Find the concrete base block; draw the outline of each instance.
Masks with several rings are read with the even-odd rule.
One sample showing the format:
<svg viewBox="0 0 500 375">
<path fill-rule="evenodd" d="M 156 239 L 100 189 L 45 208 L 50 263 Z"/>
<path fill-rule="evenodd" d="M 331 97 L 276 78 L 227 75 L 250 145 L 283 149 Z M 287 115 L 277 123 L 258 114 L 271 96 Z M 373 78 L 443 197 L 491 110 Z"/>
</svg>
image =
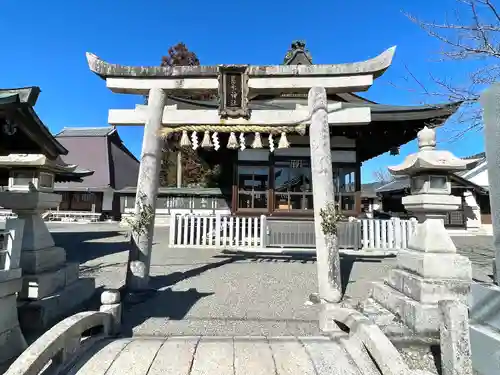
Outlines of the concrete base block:
<svg viewBox="0 0 500 375">
<path fill-rule="evenodd" d="M 458 254 L 448 253 L 429 253 L 406 250 L 400 250 L 397 256 L 397 267 L 419 275 L 425 278 L 444 279 L 456 279 L 470 281 L 472 277 L 471 261 L 467 258 Z"/>
<path fill-rule="evenodd" d="M 414 300 L 399 292 L 390 286 L 382 282 L 374 282 L 370 296 L 372 298 L 385 308 L 396 315 L 401 322 L 416 333 L 427 333 L 432 334 L 439 333 L 440 319 L 439 310 L 437 304 L 424 304 Z"/>
<path fill-rule="evenodd" d="M 16 297 L 17 295 L 13 294 L 0 299 L 0 332 L 2 332 L 18 325 L 19 325 L 16 306 L 17 306 Z"/>
<path fill-rule="evenodd" d="M 79 266 L 75 263 L 68 263 L 61 268 L 36 274 L 25 274 L 23 278 L 23 285 L 19 295 L 19 299 L 38 299 L 46 297 L 52 294 L 77 280 L 79 275 Z"/>
<path fill-rule="evenodd" d="M 18 323 L 17 325 L 5 331 L 0 333 L 0 364 L 8 361 L 18 356 L 27 348 L 27 344 L 22 332 Z"/>
<path fill-rule="evenodd" d="M 445 279 L 431 279 L 425 278 L 401 269 L 390 269 L 387 281 L 388 284 L 405 295 L 417 301 L 427 304 L 436 304 L 441 300 L 458 300 L 466 305 L 470 287 L 470 282 L 465 280 Z"/>
<path fill-rule="evenodd" d="M 499 332 L 500 332 L 500 287 L 494 284 L 478 283 L 471 283 L 471 292 L 469 298 L 469 316 L 471 324 L 475 324 L 486 325 Z"/>
<path fill-rule="evenodd" d="M 0 299 L 10 295 L 15 295 L 21 289 L 22 285 L 22 281 L 21 272 L 15 272 L 19 274 L 19 276 L 7 279 L 4 281 L 0 281 Z M 8 272 L 12 270 L 8 270 L 6 271 L 0 271 L 0 273 Z M 16 270 L 21 271 L 21 268 Z"/>
<path fill-rule="evenodd" d="M 92 278 L 82 278 L 68 285 L 63 289 L 52 295 L 33 301 L 23 301 L 18 303 L 19 321 L 24 332 L 31 332 L 46 329 L 50 324 L 75 312 L 77 308 L 88 301 L 93 295 L 95 291 L 95 280 Z"/>
<path fill-rule="evenodd" d="M 54 246 L 46 248 L 32 251 L 25 250 L 21 252 L 21 267 L 25 273 L 34 274 L 57 268 L 63 265 L 66 261 L 66 252 L 64 248 Z"/>
<path fill-rule="evenodd" d="M 470 326 L 470 340 L 472 359 L 472 365 L 474 372 L 478 375 L 500 374 L 500 362 L 498 358 L 498 353 L 500 353 L 500 332 L 494 330 L 485 326 L 472 324 Z"/>
</svg>

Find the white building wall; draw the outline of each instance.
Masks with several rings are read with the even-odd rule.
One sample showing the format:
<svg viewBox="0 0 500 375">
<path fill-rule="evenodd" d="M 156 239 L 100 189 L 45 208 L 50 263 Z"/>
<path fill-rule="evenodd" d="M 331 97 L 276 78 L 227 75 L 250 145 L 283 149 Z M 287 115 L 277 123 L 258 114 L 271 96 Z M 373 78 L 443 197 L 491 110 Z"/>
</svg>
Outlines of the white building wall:
<svg viewBox="0 0 500 375">
<path fill-rule="evenodd" d="M 468 179 L 471 181 L 471 182 L 483 187 L 487 187 L 489 186 L 488 171 L 487 169 L 484 169 L 476 175 Z"/>
</svg>

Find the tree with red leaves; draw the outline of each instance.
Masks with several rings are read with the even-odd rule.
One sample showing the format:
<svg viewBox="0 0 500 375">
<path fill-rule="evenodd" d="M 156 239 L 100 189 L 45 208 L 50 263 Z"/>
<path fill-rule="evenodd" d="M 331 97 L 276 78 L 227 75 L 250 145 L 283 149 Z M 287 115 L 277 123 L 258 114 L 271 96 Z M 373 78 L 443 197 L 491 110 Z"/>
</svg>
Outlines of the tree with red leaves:
<svg viewBox="0 0 500 375">
<path fill-rule="evenodd" d="M 189 50 L 184 43 L 180 42 L 174 46 L 170 47 L 168 51 L 168 55 L 162 57 L 161 66 L 199 66 L 200 62 L 198 58 L 195 53 Z"/>
<path fill-rule="evenodd" d="M 163 151 L 162 164 L 162 169 L 160 175 L 161 186 L 167 186 L 171 187 L 176 186 L 176 176 L 177 152 L 181 151 L 183 185 L 208 185 L 213 179 L 214 171 L 210 167 L 199 155 L 197 151 L 190 148 L 178 148 L 179 134 L 172 134 L 172 136 L 165 140 Z M 161 66 L 199 66 L 200 62 L 196 54 L 188 49 L 184 43 L 181 42 L 169 48 L 168 55 L 162 57 Z"/>
</svg>

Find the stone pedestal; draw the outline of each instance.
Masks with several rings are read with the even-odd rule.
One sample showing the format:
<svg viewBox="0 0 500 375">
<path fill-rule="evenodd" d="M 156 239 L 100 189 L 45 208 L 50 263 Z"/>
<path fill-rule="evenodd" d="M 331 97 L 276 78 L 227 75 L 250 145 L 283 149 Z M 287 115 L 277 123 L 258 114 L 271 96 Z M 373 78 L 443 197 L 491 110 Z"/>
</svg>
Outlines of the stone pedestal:
<svg viewBox="0 0 500 375">
<path fill-rule="evenodd" d="M 56 246 L 50 233 L 40 214 L 50 208 L 55 208 L 60 202 L 61 196 L 57 194 L 34 191 L 28 192 L 0 192 L 0 206 L 11 209 L 18 215 L 18 219 L 8 219 L 8 226 L 10 221 L 23 220 L 24 224 L 21 248 L 20 266 L 23 273 L 22 285 L 18 295 L 19 318 L 22 329 L 28 331 L 43 329 L 60 318 L 72 313 L 74 309 L 92 297 L 95 287 L 94 279 L 88 278 L 79 279 L 79 263 L 66 263 L 66 254 L 65 249 Z"/>
</svg>

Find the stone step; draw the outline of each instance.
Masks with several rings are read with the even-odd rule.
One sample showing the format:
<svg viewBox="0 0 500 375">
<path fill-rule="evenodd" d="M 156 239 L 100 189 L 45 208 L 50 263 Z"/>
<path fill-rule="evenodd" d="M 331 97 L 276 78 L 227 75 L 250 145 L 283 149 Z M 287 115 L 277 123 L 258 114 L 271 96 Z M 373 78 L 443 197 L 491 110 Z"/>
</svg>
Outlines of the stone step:
<svg viewBox="0 0 500 375">
<path fill-rule="evenodd" d="M 387 284 L 414 300 L 424 303 L 436 304 L 441 300 L 458 300 L 466 305 L 470 287 L 470 280 L 425 278 L 418 275 L 402 269 L 391 269 L 386 280 Z"/>
<path fill-rule="evenodd" d="M 425 304 L 415 301 L 384 282 L 373 282 L 373 286 L 370 297 L 383 307 L 391 312 L 401 321 L 413 331 L 419 333 L 423 333 L 427 332 L 432 333 L 439 332 L 439 326 L 440 318 L 437 304 Z"/>
<path fill-rule="evenodd" d="M 412 331 L 402 323 L 399 317 L 398 317 L 371 298 L 369 298 L 363 302 L 360 311 L 378 326 L 388 337 L 399 336 L 405 336 L 412 335 Z"/>
<path fill-rule="evenodd" d="M 391 324 L 397 320 L 395 315 L 371 298 L 369 298 L 364 301 L 360 309 L 360 313 L 361 312 L 377 325 L 380 327 L 386 326 Z"/>
</svg>

